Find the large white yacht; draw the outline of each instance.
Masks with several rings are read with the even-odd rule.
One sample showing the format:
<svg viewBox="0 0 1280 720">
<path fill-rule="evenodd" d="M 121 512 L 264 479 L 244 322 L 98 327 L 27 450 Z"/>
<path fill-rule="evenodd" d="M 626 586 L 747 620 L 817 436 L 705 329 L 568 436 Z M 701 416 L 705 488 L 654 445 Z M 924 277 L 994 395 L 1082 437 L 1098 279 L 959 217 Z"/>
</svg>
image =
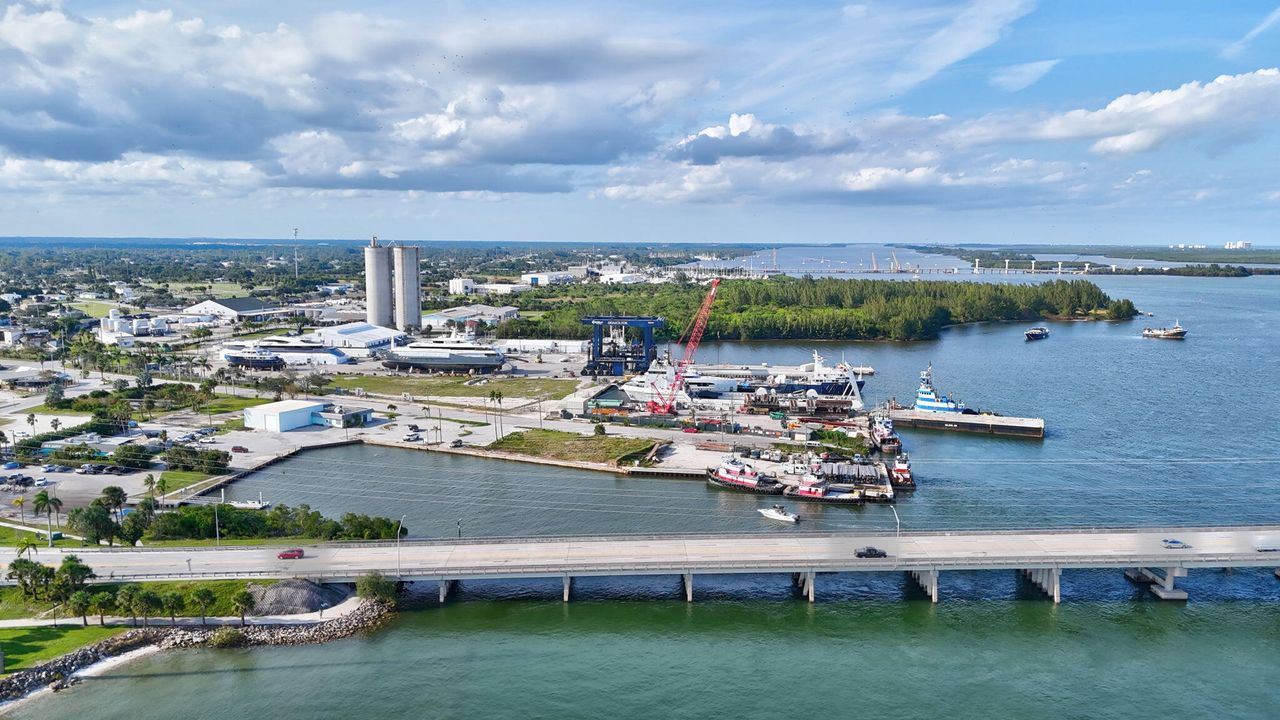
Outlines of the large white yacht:
<svg viewBox="0 0 1280 720">
<path fill-rule="evenodd" d="M 478 342 L 474 334 L 455 332 L 446 337 L 423 338 L 404 346 L 393 347 L 387 350 L 383 363 L 385 367 L 400 370 L 415 370 L 427 372 L 465 372 L 488 373 L 500 369 L 505 362 L 505 356 L 493 347 Z"/>
<path fill-rule="evenodd" d="M 326 365 L 345 364 L 350 362 L 350 357 L 339 349 L 327 346 L 317 339 L 292 336 L 272 336 L 258 339 L 230 339 L 222 344 L 222 354 L 224 358 L 233 364 L 245 364 L 242 358 L 251 357 L 260 358 L 270 356 L 278 357 L 285 365 Z"/>
</svg>

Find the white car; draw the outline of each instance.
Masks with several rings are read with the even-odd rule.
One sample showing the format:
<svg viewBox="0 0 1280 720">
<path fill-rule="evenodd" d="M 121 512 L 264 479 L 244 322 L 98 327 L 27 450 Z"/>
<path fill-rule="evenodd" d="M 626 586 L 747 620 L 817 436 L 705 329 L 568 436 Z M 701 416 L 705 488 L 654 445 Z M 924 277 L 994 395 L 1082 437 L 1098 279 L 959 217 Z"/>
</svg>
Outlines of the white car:
<svg viewBox="0 0 1280 720">
<path fill-rule="evenodd" d="M 1162 542 L 1165 549 L 1190 549 L 1192 546 L 1178 539 L 1163 539 Z"/>
<path fill-rule="evenodd" d="M 33 487 L 44 487 L 49 485 L 49 482 L 46 477 L 37 477 L 33 482 Z"/>
</svg>

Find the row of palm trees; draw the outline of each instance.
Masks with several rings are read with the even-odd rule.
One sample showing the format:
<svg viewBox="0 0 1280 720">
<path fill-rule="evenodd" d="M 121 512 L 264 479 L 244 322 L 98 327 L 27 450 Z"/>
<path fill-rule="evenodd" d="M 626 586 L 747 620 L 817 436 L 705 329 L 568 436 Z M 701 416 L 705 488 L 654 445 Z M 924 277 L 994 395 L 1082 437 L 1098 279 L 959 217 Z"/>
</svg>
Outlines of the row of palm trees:
<svg viewBox="0 0 1280 720">
<path fill-rule="evenodd" d="M 100 625 L 105 625 L 105 616 L 116 611 L 130 614 L 133 625 L 137 626 L 141 615 L 144 627 L 150 626 L 150 618 L 160 613 L 170 616 L 171 624 L 176 625 L 176 617 L 187 609 L 189 605 L 198 611 L 202 625 L 207 624 L 208 609 L 218 600 L 215 594 L 209 587 L 197 587 L 192 591 L 189 599 L 181 593 L 172 591 L 158 593 L 140 585 L 124 585 L 114 593 L 103 591 L 91 594 L 85 590 L 74 593 L 67 599 L 67 607 L 71 614 L 81 616 L 83 624 L 88 626 L 88 614 L 97 614 Z M 246 624 L 245 614 L 253 610 L 256 604 L 254 596 L 246 590 L 240 590 L 231 597 L 231 605 L 234 612 L 239 615 L 242 625 Z"/>
<path fill-rule="evenodd" d="M 47 520 L 48 540 L 49 547 L 53 547 L 52 529 L 54 517 L 58 517 L 60 526 L 60 512 L 63 506 L 63 501 L 55 495 L 51 495 L 48 490 L 42 489 L 32 497 L 32 508 L 35 516 L 45 515 Z M 18 496 L 12 500 L 12 504 L 20 510 L 20 521 L 25 525 L 25 508 L 27 501 L 26 496 Z"/>
</svg>

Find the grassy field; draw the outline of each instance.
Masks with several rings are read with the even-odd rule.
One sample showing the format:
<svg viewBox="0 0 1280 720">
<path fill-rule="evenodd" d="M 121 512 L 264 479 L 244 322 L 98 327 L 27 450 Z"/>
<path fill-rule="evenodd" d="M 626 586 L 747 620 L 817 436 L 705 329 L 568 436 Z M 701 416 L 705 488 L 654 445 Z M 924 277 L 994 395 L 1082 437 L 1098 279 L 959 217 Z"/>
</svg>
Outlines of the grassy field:
<svg viewBox="0 0 1280 720">
<path fill-rule="evenodd" d="M 205 283 L 203 284 L 192 284 L 174 285 L 171 289 L 174 294 L 185 294 L 191 296 L 205 294 L 205 286 L 212 286 L 211 294 L 216 298 L 239 297 L 248 296 L 251 291 L 243 288 L 237 283 Z"/>
<path fill-rule="evenodd" d="M 421 398 L 428 396 L 488 398 L 490 392 L 501 392 L 505 398 L 535 398 L 541 396 L 547 399 L 562 399 L 573 392 L 577 385 L 577 380 L 540 378 L 521 378 L 495 379 L 482 384 L 467 385 L 467 377 L 429 377 L 333 376 L 333 386 L 348 389 L 362 389 L 369 393 L 397 396 L 405 392 Z"/>
<path fill-rule="evenodd" d="M 164 480 L 169 492 L 177 489 L 212 477 L 211 475 L 196 471 L 184 470 L 166 470 L 161 473 L 160 479 Z"/>
<path fill-rule="evenodd" d="M 208 610 L 208 616 L 232 616 L 236 614 L 233 609 L 232 597 L 251 583 L 257 585 L 271 585 L 276 580 L 218 580 L 161 582 L 145 583 L 146 588 L 158 594 L 174 592 L 182 595 L 186 601 L 186 608 L 178 617 L 199 617 L 199 609 L 192 600 L 192 594 L 198 587 L 206 587 L 213 591 L 215 600 Z M 54 607 L 52 602 L 24 599 L 16 587 L 0 588 L 0 619 L 30 618 L 50 610 Z M 114 594 L 121 587 L 122 583 L 103 583 L 90 586 L 87 590 L 92 594 L 106 592 Z M 118 610 L 110 614 L 126 618 L 130 613 Z M 90 615 L 90 623 L 97 622 L 97 617 Z M 8 656 L 7 645 L 5 651 Z"/>
<path fill-rule="evenodd" d="M 5 672 L 10 673 L 25 669 L 128 630 L 124 627 L 101 627 L 94 624 L 83 628 L 78 621 L 68 620 L 65 625 L 22 628 L 0 629 L 0 647 L 4 649 Z"/>
<path fill-rule="evenodd" d="M 282 336 L 294 329 L 292 326 L 285 328 L 278 328 L 263 330 L 255 332 L 238 335 L 235 336 L 236 339 L 255 339 L 278 336 Z"/>
<path fill-rule="evenodd" d="M 56 409 L 50 408 L 43 404 L 29 408 L 24 412 L 40 415 L 75 416 L 89 416 L 93 414 L 88 411 L 75 410 L 69 409 Z"/>
<path fill-rule="evenodd" d="M 0 526 L 0 546 L 7 547 L 14 547 L 20 537 L 29 537 L 40 542 L 41 548 L 47 547 L 48 542 L 36 537 L 36 531 L 21 530 L 5 526 Z M 34 525 L 38 525 L 40 534 L 43 535 L 45 526 L 42 521 L 43 517 L 38 520 L 33 517 L 30 504 L 31 501 L 29 497 L 26 512 L 26 523 Z M 80 541 L 67 538 L 55 541 L 55 547 L 77 547 L 81 545 Z M 57 532 L 61 528 L 55 524 L 54 528 Z M 37 551 L 35 559 L 39 560 Z"/>
<path fill-rule="evenodd" d="M 91 318 L 102 318 L 108 315 L 110 310 L 118 307 L 117 305 L 102 302 L 88 301 L 72 303 L 70 306 L 84 312 Z"/>
<path fill-rule="evenodd" d="M 200 414 L 217 414 L 241 411 L 246 408 L 268 403 L 272 401 L 264 398 L 242 397 L 223 395 L 219 395 L 206 406 L 200 406 Z"/>
<path fill-rule="evenodd" d="M 293 547 L 317 542 L 315 538 L 286 537 L 276 537 L 272 538 L 223 538 L 219 541 L 213 538 L 199 539 L 153 540 L 144 540 L 142 545 L 149 548 L 162 547 L 172 548 L 191 547 L 240 546 Z"/>
<path fill-rule="evenodd" d="M 613 436 L 585 436 L 574 433 L 551 430 L 529 430 L 509 434 L 487 448 L 533 456 L 563 460 L 576 460 L 603 463 L 616 463 L 625 457 L 645 453 L 655 444 L 650 440 Z"/>
</svg>

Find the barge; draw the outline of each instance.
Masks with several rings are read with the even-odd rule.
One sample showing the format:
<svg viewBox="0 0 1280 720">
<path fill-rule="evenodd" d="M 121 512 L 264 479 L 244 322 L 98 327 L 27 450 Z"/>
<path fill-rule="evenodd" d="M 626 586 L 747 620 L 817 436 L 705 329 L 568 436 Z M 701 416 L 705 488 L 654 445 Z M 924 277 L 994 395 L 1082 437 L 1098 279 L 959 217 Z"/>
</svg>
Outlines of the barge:
<svg viewBox="0 0 1280 720">
<path fill-rule="evenodd" d="M 1004 436 L 1034 438 L 1043 439 L 1045 431 L 1045 421 L 1041 418 L 1025 418 L 985 414 L 943 413 L 906 409 L 891 409 L 890 418 L 900 427 L 976 433 Z"/>
</svg>

